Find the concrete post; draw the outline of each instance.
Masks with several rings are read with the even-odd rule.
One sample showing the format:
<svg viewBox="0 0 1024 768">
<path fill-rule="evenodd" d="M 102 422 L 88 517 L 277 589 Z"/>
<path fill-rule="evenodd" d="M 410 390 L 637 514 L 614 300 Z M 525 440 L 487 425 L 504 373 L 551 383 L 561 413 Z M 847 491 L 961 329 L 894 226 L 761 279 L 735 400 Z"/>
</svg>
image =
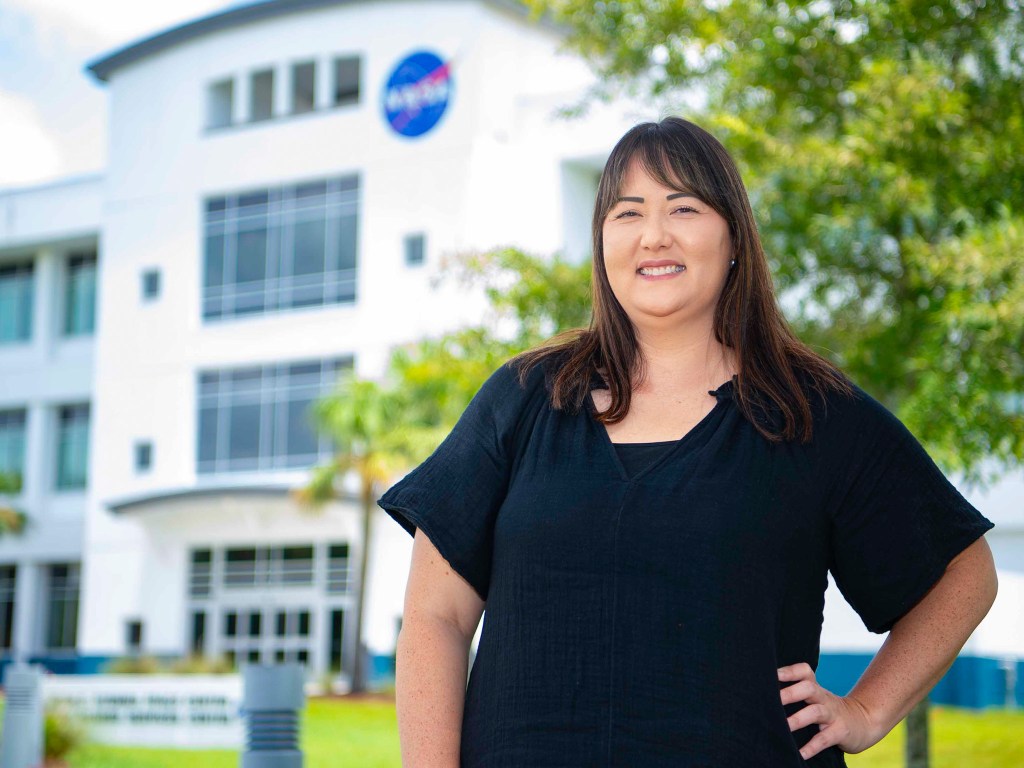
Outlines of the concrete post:
<svg viewBox="0 0 1024 768">
<path fill-rule="evenodd" d="M 241 757 L 240 768 L 303 768 L 303 757 L 299 747 L 299 713 L 304 704 L 304 671 L 298 663 L 274 665 L 247 665 L 243 667 L 243 691 L 242 714 L 245 721 L 246 745 Z"/>
<path fill-rule="evenodd" d="M 35 768 L 42 764 L 44 748 L 44 727 L 42 693 L 41 689 L 42 677 L 41 667 L 14 662 L 6 668 L 4 676 L 4 689 L 6 700 L 3 722 L 2 745 L 0 749 L 0 768 Z"/>
</svg>

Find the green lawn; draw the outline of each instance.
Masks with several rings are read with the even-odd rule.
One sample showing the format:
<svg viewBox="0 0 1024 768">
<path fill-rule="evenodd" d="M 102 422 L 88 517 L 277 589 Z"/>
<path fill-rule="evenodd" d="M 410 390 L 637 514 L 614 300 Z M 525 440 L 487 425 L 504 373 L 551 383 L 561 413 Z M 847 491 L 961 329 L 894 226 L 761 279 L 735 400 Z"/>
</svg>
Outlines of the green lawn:
<svg viewBox="0 0 1024 768">
<path fill-rule="evenodd" d="M 343 699 L 310 699 L 304 712 L 301 728 L 301 738 L 305 768 L 400 768 L 400 756 L 394 702 L 368 700 L 350 701 Z M 73 752 L 68 759 L 69 768 L 176 768 L 186 763 L 191 768 L 238 768 L 239 758 L 237 751 L 225 750 L 180 751 L 161 749 L 122 748 L 94 745 L 86 745 Z"/>
<path fill-rule="evenodd" d="M 302 737 L 306 768 L 399 768 L 400 764 L 395 710 L 391 702 L 311 699 L 308 704 L 303 723 Z M 995 710 L 980 712 L 934 706 L 931 712 L 932 768 L 1019 768 L 1024 765 L 1024 713 Z M 70 756 L 69 768 L 172 768 L 185 764 L 184 755 L 190 768 L 238 768 L 238 754 L 231 751 L 178 751 L 105 747 L 90 745 L 79 749 Z M 879 744 L 861 755 L 847 756 L 850 768 L 902 768 L 903 727 L 902 723 Z"/>
</svg>

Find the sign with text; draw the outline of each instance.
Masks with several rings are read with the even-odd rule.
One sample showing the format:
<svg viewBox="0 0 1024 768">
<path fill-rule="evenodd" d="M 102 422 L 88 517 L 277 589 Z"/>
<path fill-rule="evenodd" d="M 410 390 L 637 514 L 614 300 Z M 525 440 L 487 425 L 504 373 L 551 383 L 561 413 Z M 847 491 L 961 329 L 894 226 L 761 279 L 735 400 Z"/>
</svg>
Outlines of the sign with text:
<svg viewBox="0 0 1024 768">
<path fill-rule="evenodd" d="M 43 682 L 43 702 L 63 707 L 87 727 L 91 741 L 111 745 L 192 748 L 241 748 L 243 741 L 243 727 L 239 712 L 242 699 L 242 680 L 238 674 L 226 675 L 119 675 L 47 676 Z"/>
</svg>

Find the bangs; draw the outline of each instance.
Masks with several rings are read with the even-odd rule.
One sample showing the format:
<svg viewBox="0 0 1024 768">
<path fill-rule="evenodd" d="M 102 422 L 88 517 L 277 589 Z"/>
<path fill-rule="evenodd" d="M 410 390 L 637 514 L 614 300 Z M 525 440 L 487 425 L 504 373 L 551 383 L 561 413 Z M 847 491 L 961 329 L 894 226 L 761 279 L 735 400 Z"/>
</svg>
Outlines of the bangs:
<svg viewBox="0 0 1024 768">
<path fill-rule="evenodd" d="M 646 174 L 664 186 L 694 195 L 727 218 L 728 205 L 708 167 L 708 160 L 698 139 L 676 128 L 649 123 L 636 127 L 624 137 L 613 150 L 606 165 L 605 183 L 600 190 L 601 206 L 604 215 L 613 207 L 617 198 L 623 193 L 622 186 L 631 162 L 635 159 Z"/>
</svg>

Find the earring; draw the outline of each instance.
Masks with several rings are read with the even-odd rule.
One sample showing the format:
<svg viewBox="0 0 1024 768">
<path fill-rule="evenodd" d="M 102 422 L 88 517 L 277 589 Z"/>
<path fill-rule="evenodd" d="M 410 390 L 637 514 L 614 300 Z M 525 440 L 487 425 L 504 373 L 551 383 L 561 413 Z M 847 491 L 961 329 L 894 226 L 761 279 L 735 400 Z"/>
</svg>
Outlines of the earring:
<svg viewBox="0 0 1024 768">
<path fill-rule="evenodd" d="M 736 264 L 736 260 L 734 259 L 732 259 L 730 265 L 730 267 L 734 267 Z"/>
</svg>

